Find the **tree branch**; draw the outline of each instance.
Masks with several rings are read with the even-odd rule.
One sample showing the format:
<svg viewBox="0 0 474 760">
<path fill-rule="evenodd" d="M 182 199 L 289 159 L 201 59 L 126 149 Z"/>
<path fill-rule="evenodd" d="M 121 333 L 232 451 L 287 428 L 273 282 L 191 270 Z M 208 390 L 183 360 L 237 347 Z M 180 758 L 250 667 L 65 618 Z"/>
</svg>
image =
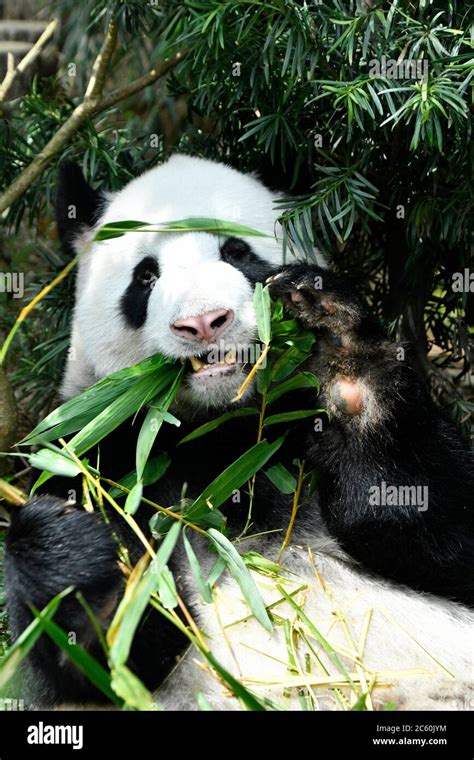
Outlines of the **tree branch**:
<svg viewBox="0 0 474 760">
<path fill-rule="evenodd" d="M 92 72 L 85 94 L 84 101 L 93 101 L 100 98 L 105 82 L 108 66 L 115 48 L 117 37 L 117 28 L 114 19 L 111 19 L 107 31 L 106 36 L 100 51 L 93 65 Z"/>
<path fill-rule="evenodd" d="M 48 25 L 33 46 L 15 68 L 12 64 L 14 58 L 10 53 L 8 56 L 8 69 L 0 88 L 0 104 L 5 99 L 17 77 L 25 71 L 38 57 L 47 43 L 53 35 L 59 24 L 59 19 L 53 19 Z"/>
<path fill-rule="evenodd" d="M 165 61 L 149 71 L 149 72 L 128 85 L 122 87 L 112 91 L 104 96 L 101 100 L 99 110 L 105 110 L 110 107 L 145 88 L 164 76 L 178 64 L 188 53 L 184 50 L 180 50 L 171 58 Z"/>
<path fill-rule="evenodd" d="M 71 139 L 87 120 L 143 89 L 165 75 L 179 63 L 186 56 L 186 51 L 180 50 L 173 56 L 134 81 L 105 95 L 102 94 L 108 67 L 115 47 L 116 35 L 115 23 L 112 21 L 109 25 L 103 45 L 95 61 L 83 101 L 77 106 L 69 117 L 30 164 L 25 168 L 0 197 L 0 214 L 11 206 L 43 172 L 61 150 Z"/>
</svg>

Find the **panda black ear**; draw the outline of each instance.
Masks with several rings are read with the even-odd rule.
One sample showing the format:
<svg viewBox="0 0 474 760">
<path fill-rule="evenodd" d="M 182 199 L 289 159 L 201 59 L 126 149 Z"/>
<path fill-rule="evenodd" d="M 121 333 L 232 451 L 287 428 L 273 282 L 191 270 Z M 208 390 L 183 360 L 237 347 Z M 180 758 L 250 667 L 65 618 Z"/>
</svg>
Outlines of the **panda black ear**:
<svg viewBox="0 0 474 760">
<path fill-rule="evenodd" d="M 86 181 L 81 170 L 77 164 L 69 161 L 65 161 L 60 164 L 56 197 L 56 222 L 60 241 L 66 251 L 73 252 L 73 242 L 76 237 L 86 226 L 91 227 L 96 223 L 105 205 L 105 198 L 101 193 L 93 189 Z"/>
</svg>

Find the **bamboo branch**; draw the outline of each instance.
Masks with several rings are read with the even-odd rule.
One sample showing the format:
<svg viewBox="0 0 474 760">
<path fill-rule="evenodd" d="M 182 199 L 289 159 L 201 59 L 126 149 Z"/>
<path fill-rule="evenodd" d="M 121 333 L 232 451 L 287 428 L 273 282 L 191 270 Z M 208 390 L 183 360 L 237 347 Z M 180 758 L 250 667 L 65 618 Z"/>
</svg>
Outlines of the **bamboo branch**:
<svg viewBox="0 0 474 760">
<path fill-rule="evenodd" d="M 59 24 L 59 19 L 53 19 L 46 28 L 33 46 L 15 68 L 13 56 L 10 52 L 8 55 L 8 63 L 7 72 L 0 87 L 0 103 L 5 99 L 13 84 L 19 75 L 23 73 L 38 57 L 56 30 Z"/>
<path fill-rule="evenodd" d="M 99 53 L 93 65 L 91 74 L 84 98 L 84 102 L 93 102 L 101 97 L 103 88 L 105 84 L 106 76 L 109 63 L 114 52 L 117 38 L 117 28 L 114 19 L 111 19 L 106 34 L 105 38 Z"/>
<path fill-rule="evenodd" d="M 83 101 L 77 106 L 69 117 L 30 164 L 26 167 L 0 197 L 0 214 L 9 208 L 43 172 L 61 150 L 72 138 L 87 120 L 150 85 L 165 75 L 181 61 L 187 53 L 183 50 L 178 52 L 169 59 L 163 62 L 133 82 L 102 96 L 102 92 L 105 82 L 108 67 L 115 47 L 116 35 L 115 21 L 111 21 L 102 47 L 95 61 Z"/>
<path fill-rule="evenodd" d="M 180 50 L 175 55 L 161 63 L 150 71 L 133 82 L 104 95 L 100 103 L 100 111 L 105 110 L 120 101 L 140 91 L 164 76 L 178 64 L 188 53 L 184 50 Z"/>
</svg>

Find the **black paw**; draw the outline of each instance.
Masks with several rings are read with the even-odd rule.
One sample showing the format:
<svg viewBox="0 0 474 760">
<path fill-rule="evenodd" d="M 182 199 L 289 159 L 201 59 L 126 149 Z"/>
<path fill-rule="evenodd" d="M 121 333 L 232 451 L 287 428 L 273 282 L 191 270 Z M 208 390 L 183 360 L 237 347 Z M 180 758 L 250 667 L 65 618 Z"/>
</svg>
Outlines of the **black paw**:
<svg viewBox="0 0 474 760">
<path fill-rule="evenodd" d="M 363 306 L 344 279 L 326 269 L 304 264 L 296 264 L 284 267 L 267 279 L 271 296 L 282 300 L 286 308 L 308 328 L 325 328 L 337 336 L 354 329 L 360 322 L 363 312 Z"/>
</svg>

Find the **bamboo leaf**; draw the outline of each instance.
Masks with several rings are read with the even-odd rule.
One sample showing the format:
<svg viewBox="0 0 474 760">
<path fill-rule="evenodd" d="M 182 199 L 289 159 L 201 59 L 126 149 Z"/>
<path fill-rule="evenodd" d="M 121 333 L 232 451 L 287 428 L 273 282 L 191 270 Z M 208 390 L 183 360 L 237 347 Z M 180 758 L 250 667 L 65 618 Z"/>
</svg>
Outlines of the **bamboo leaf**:
<svg viewBox="0 0 474 760">
<path fill-rule="evenodd" d="M 178 539 L 181 528 L 180 523 L 174 522 L 164 539 L 155 557 L 139 582 L 134 586 L 132 594 L 124 596 L 117 610 L 107 635 L 107 640 L 110 647 L 109 658 L 114 667 L 122 665 L 127 661 L 135 632 L 152 593 L 157 590 L 160 575 L 171 555 Z"/>
<path fill-rule="evenodd" d="M 160 232 L 164 233 L 203 232 L 213 233 L 218 235 L 248 237 L 273 237 L 271 235 L 240 224 L 235 222 L 203 217 L 190 217 L 185 219 L 156 223 L 157 224 L 131 221 L 110 222 L 101 226 L 94 237 L 95 241 L 102 241 L 123 236 L 124 234 L 132 232 L 145 233 L 153 233 Z"/>
<path fill-rule="evenodd" d="M 314 409 L 312 410 L 300 410 L 291 412 L 287 412 L 269 416 L 264 421 L 264 426 L 271 426 L 271 425 L 284 423 L 297 421 L 297 420 L 309 417 L 313 417 L 327 411 L 323 409 Z"/>
<path fill-rule="evenodd" d="M 264 603 L 256 585 L 245 564 L 235 548 L 223 534 L 213 529 L 209 529 L 208 534 L 212 540 L 219 554 L 226 563 L 230 572 L 238 584 L 248 605 L 255 617 L 260 623 L 264 629 L 271 633 L 273 628 Z"/>
<path fill-rule="evenodd" d="M 188 442 L 213 431 L 227 421 L 234 418 L 259 415 L 258 409 L 254 408 L 241 408 L 239 409 L 225 413 L 217 418 L 200 426 L 180 440 L 178 445 Z"/>
<path fill-rule="evenodd" d="M 142 711 L 149 711 L 155 709 L 154 699 L 152 695 L 140 680 L 124 665 L 119 665 L 111 670 L 111 689 L 131 708 Z"/>
<path fill-rule="evenodd" d="M 137 480 L 142 479 L 145 466 L 159 430 L 164 422 L 178 426 L 181 424 L 177 418 L 169 414 L 168 410 L 175 398 L 181 384 L 184 372 L 184 365 L 180 370 L 171 386 L 160 398 L 153 401 L 144 420 L 138 437 L 136 449 L 136 462 Z"/>
<path fill-rule="evenodd" d="M 68 634 L 59 626 L 45 614 L 33 608 L 33 612 L 43 629 L 53 641 L 69 658 L 84 675 L 101 691 L 114 703 L 120 705 L 121 701 L 116 695 L 111 687 L 111 679 L 109 674 L 83 647 L 76 643 L 70 644 Z"/>
<path fill-rule="evenodd" d="M 81 472 L 81 468 L 72 460 L 69 457 L 48 449 L 40 449 L 39 451 L 29 455 L 29 462 L 31 466 L 37 469 L 49 471 L 47 472 L 64 477 L 75 477 Z"/>
<path fill-rule="evenodd" d="M 300 372 L 295 376 L 280 384 L 270 390 L 267 395 L 267 405 L 268 405 L 274 402 L 283 395 L 290 392 L 304 388 L 315 388 L 318 392 L 320 385 L 316 376 L 309 372 Z"/>
<path fill-rule="evenodd" d="M 167 565 L 166 565 L 157 576 L 157 589 L 161 604 L 164 608 L 169 610 L 173 609 L 178 605 L 176 587 L 173 575 Z"/>
<path fill-rule="evenodd" d="M 272 483 L 283 493 L 287 495 L 292 494 L 295 492 L 297 485 L 296 479 L 294 477 L 286 468 L 283 464 L 278 463 L 265 471 L 265 474 Z"/>
<path fill-rule="evenodd" d="M 197 557 L 191 544 L 186 535 L 185 531 L 183 531 L 183 540 L 186 553 L 194 579 L 198 588 L 201 598 L 207 603 L 212 603 L 212 594 L 210 586 L 205 580 Z"/>
<path fill-rule="evenodd" d="M 202 509 L 210 502 L 214 508 L 218 507 L 226 501 L 235 490 L 239 488 L 257 472 L 273 455 L 283 443 L 284 435 L 271 444 L 264 439 L 246 452 L 227 468 L 210 484 L 194 502 L 186 516 L 188 520 L 192 521 L 196 513 L 199 515 Z"/>
<path fill-rule="evenodd" d="M 136 379 L 160 374 L 164 372 L 165 377 L 170 378 L 178 369 L 173 370 L 169 360 L 161 356 L 153 356 L 137 364 L 114 373 L 94 384 L 79 395 L 59 406 L 37 425 L 30 434 L 21 441 L 22 444 L 30 445 L 42 440 L 51 440 L 68 435 L 82 428 L 126 391 Z"/>
<path fill-rule="evenodd" d="M 257 283 L 255 287 L 254 296 L 254 304 L 257 322 L 259 340 L 264 344 L 270 343 L 271 337 L 271 301 L 268 287 L 263 287 L 261 283 Z"/>
<path fill-rule="evenodd" d="M 166 472 L 171 463 L 171 458 L 166 454 L 162 453 L 148 460 L 145 466 L 142 479 L 143 486 L 151 485 L 157 482 Z M 119 484 L 128 489 L 132 489 L 136 482 L 136 471 L 135 469 L 119 480 Z M 123 496 L 124 492 L 120 489 L 114 486 L 109 491 L 110 496 L 115 497 Z"/>
<path fill-rule="evenodd" d="M 44 627 L 40 620 L 37 616 L 15 640 L 8 649 L 0 664 L 0 688 L 5 685 L 18 669 L 21 663 L 31 650 L 43 633 Z M 73 588 L 69 587 L 57 595 L 42 609 L 41 614 L 44 619 L 51 619 L 57 610 L 63 598 L 72 592 Z"/>
<path fill-rule="evenodd" d="M 140 504 L 143 493 L 143 481 L 138 481 L 133 487 L 128 494 L 126 500 L 124 509 L 127 514 L 135 514 Z"/>
</svg>

